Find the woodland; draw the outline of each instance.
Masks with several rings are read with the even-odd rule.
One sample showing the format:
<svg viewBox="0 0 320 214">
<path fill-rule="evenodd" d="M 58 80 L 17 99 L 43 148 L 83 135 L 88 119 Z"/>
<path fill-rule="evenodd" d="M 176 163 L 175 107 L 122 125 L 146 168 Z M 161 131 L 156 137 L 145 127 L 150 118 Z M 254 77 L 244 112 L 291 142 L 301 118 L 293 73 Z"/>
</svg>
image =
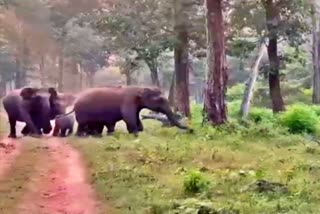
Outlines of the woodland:
<svg viewBox="0 0 320 214">
<path fill-rule="evenodd" d="M 320 185 L 320 157 L 320 24 L 320 1 L 314 0 L 89 0 L 0 0 L 0 99 L 12 90 L 26 86 L 45 87 L 56 87 L 59 92 L 75 94 L 88 88 L 118 85 L 142 85 L 159 87 L 167 97 L 174 111 L 184 116 L 185 122 L 194 129 L 194 133 L 184 133 L 172 127 L 163 127 L 158 121 L 144 120 L 145 131 L 136 138 L 123 131 L 120 125 L 113 136 L 105 136 L 100 139 L 93 138 L 81 139 L 70 137 L 67 141 L 85 158 L 91 183 L 98 195 L 98 200 L 107 205 L 106 213 L 148 213 L 153 214 L 168 213 L 227 214 L 246 213 L 319 213 Z M 0 136 L 5 135 L 7 130 L 6 122 L 0 121 Z M 0 190 L 9 184 L 0 179 Z M 23 179 L 16 179 L 20 186 L 26 185 Z M 14 194 L 17 204 L 21 197 Z M 34 141 L 28 147 L 34 148 Z M 16 209 L 14 204 L 8 210 Z M 8 200 L 0 196 L 0 201 Z"/>
</svg>

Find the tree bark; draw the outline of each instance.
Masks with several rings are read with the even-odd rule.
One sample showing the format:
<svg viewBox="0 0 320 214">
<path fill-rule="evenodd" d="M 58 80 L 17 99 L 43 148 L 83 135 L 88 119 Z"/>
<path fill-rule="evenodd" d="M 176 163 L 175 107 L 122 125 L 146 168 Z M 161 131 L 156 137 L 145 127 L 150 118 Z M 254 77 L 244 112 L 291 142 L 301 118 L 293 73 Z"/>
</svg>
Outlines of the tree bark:
<svg viewBox="0 0 320 214">
<path fill-rule="evenodd" d="M 61 92 L 63 92 L 64 88 L 64 60 L 63 56 L 60 55 L 58 58 L 59 73 L 58 74 L 58 90 Z"/>
<path fill-rule="evenodd" d="M 175 91 L 174 93 L 175 89 L 175 73 L 173 73 L 172 76 L 172 78 L 169 91 L 168 98 L 170 106 L 174 106 L 174 97 Z"/>
<path fill-rule="evenodd" d="M 320 37 L 319 39 L 320 33 L 320 24 L 319 20 L 317 16 L 317 6 L 315 2 L 313 2 L 312 7 L 312 12 L 313 12 L 312 16 L 313 40 L 312 52 L 313 62 L 313 89 L 312 100 L 314 104 L 320 104 L 320 57 L 319 53 L 320 47 Z"/>
<path fill-rule="evenodd" d="M 159 87 L 160 87 L 160 83 L 158 71 L 157 59 L 154 59 L 146 62 L 150 70 L 152 85 Z"/>
<path fill-rule="evenodd" d="M 268 49 L 268 54 L 270 67 L 269 76 L 269 87 L 272 104 L 272 108 L 274 113 L 276 113 L 284 110 L 284 102 L 281 93 L 280 81 L 279 72 L 279 68 L 278 45 L 278 32 L 277 34 L 278 29 L 279 19 L 280 19 L 278 9 L 273 1 L 274 0 L 266 0 L 265 4 L 268 35 L 269 41 L 267 51 Z"/>
<path fill-rule="evenodd" d="M 45 70 L 45 56 L 43 55 L 41 55 L 40 60 L 39 66 L 40 78 L 41 85 L 42 87 L 46 87 L 45 73 L 44 68 Z"/>
<path fill-rule="evenodd" d="M 190 97 L 189 99 L 190 94 L 189 89 L 189 67 L 188 40 L 189 42 L 188 35 L 187 24 L 185 20 L 188 18 L 184 17 L 183 18 L 180 16 L 186 15 L 185 10 L 187 9 L 183 6 L 183 2 L 177 1 L 176 5 L 175 30 L 177 42 L 174 48 L 175 77 L 175 106 L 176 110 L 182 114 L 187 117 L 191 117 L 190 108 Z"/>
<path fill-rule="evenodd" d="M 82 90 L 83 88 L 83 72 L 81 63 L 77 63 L 77 69 L 79 76 L 79 89 Z"/>
<path fill-rule="evenodd" d="M 4 81 L 0 81 L 0 99 L 6 95 L 6 82 Z"/>
<path fill-rule="evenodd" d="M 18 56 L 16 56 L 16 66 L 15 81 L 15 88 L 18 89 L 23 87 L 22 72 L 20 57 Z"/>
<path fill-rule="evenodd" d="M 248 116 L 250 108 L 250 105 L 253 98 L 255 84 L 258 76 L 259 74 L 259 66 L 262 59 L 266 51 L 266 46 L 264 42 L 263 41 L 260 45 L 259 51 L 256 59 L 252 67 L 252 71 L 251 76 L 248 83 L 247 84 L 242 102 L 242 104 L 240 110 L 240 115 L 242 118 L 246 118 Z"/>
<path fill-rule="evenodd" d="M 206 0 L 206 15 L 207 29 L 208 51 L 207 57 L 208 61 L 208 73 L 206 89 L 205 94 L 205 99 L 204 108 L 206 119 L 213 124 L 218 125 L 225 123 L 227 120 L 227 114 L 226 95 L 228 75 L 227 74 L 226 62 L 225 47 L 224 24 L 222 0 Z"/>
</svg>

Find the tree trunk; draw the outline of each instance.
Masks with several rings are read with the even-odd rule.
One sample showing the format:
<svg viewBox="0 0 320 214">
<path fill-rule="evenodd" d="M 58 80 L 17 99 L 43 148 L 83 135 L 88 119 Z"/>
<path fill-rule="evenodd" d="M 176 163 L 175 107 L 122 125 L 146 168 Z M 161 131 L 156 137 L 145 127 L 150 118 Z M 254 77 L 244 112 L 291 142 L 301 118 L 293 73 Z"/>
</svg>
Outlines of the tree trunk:
<svg viewBox="0 0 320 214">
<path fill-rule="evenodd" d="M 6 95 L 6 82 L 4 81 L 0 81 L 0 99 Z"/>
<path fill-rule="evenodd" d="M 269 87 L 272 104 L 273 112 L 277 113 L 284 110 L 284 104 L 281 92 L 279 73 L 279 68 L 278 45 L 278 33 L 277 35 L 279 21 L 280 17 L 279 18 L 278 8 L 274 5 L 273 0 L 266 0 L 265 9 L 266 7 L 266 16 L 269 42 L 268 47 L 268 54 L 270 67 L 269 76 Z"/>
<path fill-rule="evenodd" d="M 45 74 L 45 70 L 44 72 L 45 66 L 45 56 L 43 55 L 41 55 L 40 60 L 39 66 L 40 78 L 41 85 L 42 87 L 46 87 L 47 83 L 46 85 Z"/>
<path fill-rule="evenodd" d="M 77 69 L 79 76 L 79 89 L 82 90 L 83 88 L 83 74 L 82 67 L 80 63 L 77 63 Z"/>
<path fill-rule="evenodd" d="M 187 24 L 185 20 L 187 18 L 182 19 L 181 15 L 186 15 L 184 10 L 187 9 L 183 6 L 183 2 L 177 1 L 176 5 L 175 30 L 177 41 L 177 43 L 174 48 L 175 77 L 175 106 L 176 110 L 183 114 L 183 115 L 187 117 L 191 117 L 190 109 L 189 86 L 189 67 L 188 62 L 189 64 L 188 43 L 188 37 Z"/>
<path fill-rule="evenodd" d="M 240 115 L 242 118 L 246 118 L 248 116 L 250 108 L 250 105 L 253 97 L 255 84 L 258 76 L 259 74 L 259 66 L 262 59 L 266 51 L 266 47 L 263 41 L 260 45 L 259 51 L 256 59 L 252 67 L 252 71 L 250 79 L 246 86 L 246 87 L 240 111 Z"/>
<path fill-rule="evenodd" d="M 64 60 L 63 56 L 60 55 L 58 59 L 59 72 L 58 75 L 58 91 L 63 92 L 64 88 Z"/>
<path fill-rule="evenodd" d="M 228 79 L 226 65 L 225 45 L 224 28 L 224 20 L 223 15 L 222 0 L 206 0 L 206 13 L 208 44 L 208 52 L 207 56 L 208 62 L 208 75 L 205 95 L 205 99 L 204 110 L 206 114 L 207 119 L 212 123 L 218 125 L 225 123 L 227 120 L 226 92 L 227 88 L 227 81 Z"/>
<path fill-rule="evenodd" d="M 312 12 L 313 12 L 312 16 L 313 36 L 313 45 L 312 49 L 313 63 L 313 91 L 312 100 L 314 104 L 320 104 L 320 57 L 319 53 L 320 45 L 320 40 L 319 36 L 320 32 L 319 26 L 320 24 L 319 20 L 317 16 L 317 6 L 315 2 L 312 5 Z"/>
<path fill-rule="evenodd" d="M 150 70 L 152 85 L 159 87 L 160 87 L 160 83 L 158 71 L 157 59 L 154 59 L 146 62 Z"/>
<path fill-rule="evenodd" d="M 175 91 L 174 93 L 175 87 L 175 73 L 173 73 L 172 76 L 171 84 L 170 86 L 168 98 L 170 106 L 174 106 L 174 97 Z"/>
<path fill-rule="evenodd" d="M 22 72 L 20 57 L 18 56 L 16 56 L 16 66 L 15 81 L 15 88 L 18 89 L 23 87 Z"/>
</svg>

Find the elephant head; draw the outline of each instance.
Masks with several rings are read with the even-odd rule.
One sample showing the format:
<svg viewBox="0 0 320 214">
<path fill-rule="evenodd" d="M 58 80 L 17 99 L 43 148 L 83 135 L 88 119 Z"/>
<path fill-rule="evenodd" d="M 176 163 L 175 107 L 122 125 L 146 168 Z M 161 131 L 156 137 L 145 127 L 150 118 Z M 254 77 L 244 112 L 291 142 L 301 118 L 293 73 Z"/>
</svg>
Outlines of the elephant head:
<svg viewBox="0 0 320 214">
<path fill-rule="evenodd" d="M 44 90 L 36 88 L 27 87 L 21 90 L 20 95 L 23 100 L 23 104 L 26 109 L 30 114 L 32 121 L 37 129 L 40 130 L 42 129 L 43 133 L 48 134 L 51 132 L 52 128 L 50 121 L 57 115 L 63 113 L 63 104 L 59 100 L 58 94 L 54 88 L 49 88 L 48 90 Z"/>
<path fill-rule="evenodd" d="M 140 93 L 138 97 L 139 97 L 141 108 L 146 108 L 151 110 L 157 112 L 165 114 L 172 125 L 176 126 L 181 129 L 184 129 L 191 130 L 190 128 L 181 124 L 180 124 L 175 115 L 171 110 L 169 102 L 167 98 L 166 99 L 160 90 L 161 89 L 155 88 L 144 88 Z"/>
</svg>

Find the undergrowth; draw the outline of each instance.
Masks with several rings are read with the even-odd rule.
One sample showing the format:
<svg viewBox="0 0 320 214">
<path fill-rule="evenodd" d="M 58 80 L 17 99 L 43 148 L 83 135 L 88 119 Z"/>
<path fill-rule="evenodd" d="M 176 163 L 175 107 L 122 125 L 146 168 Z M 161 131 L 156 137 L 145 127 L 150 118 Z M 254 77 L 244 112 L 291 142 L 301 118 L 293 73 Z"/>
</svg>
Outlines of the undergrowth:
<svg viewBox="0 0 320 214">
<path fill-rule="evenodd" d="M 99 139 L 93 138 L 80 139 L 71 137 L 70 141 L 83 152 L 92 175 L 92 181 L 95 185 L 102 199 L 120 213 L 245 213 L 318 213 L 320 206 L 318 202 L 320 197 L 320 169 L 317 165 L 320 161 L 320 149 L 317 143 L 308 140 L 304 134 L 309 132 L 303 129 L 293 134 L 289 127 L 295 123 L 306 125 L 305 120 L 317 121 L 310 119 L 309 111 L 315 107 L 310 106 L 308 111 L 298 111 L 300 115 L 296 116 L 291 107 L 285 112 L 275 116 L 267 109 L 254 109 L 247 120 L 240 120 L 236 118 L 230 118 L 230 122 L 220 127 L 215 127 L 208 125 L 202 125 L 201 106 L 195 106 L 191 125 L 195 130 L 195 134 L 188 134 L 175 128 L 163 128 L 159 123 L 151 121 L 144 122 L 146 130 L 136 138 L 128 134 L 118 126 L 116 133 L 112 136 Z M 260 191 L 277 184 L 284 186 L 287 191 Z M 258 192 L 253 186 L 262 184 L 266 186 L 260 187 Z M 317 130 L 311 134 L 317 136 Z M 284 123 L 290 117 L 290 122 Z"/>
</svg>

